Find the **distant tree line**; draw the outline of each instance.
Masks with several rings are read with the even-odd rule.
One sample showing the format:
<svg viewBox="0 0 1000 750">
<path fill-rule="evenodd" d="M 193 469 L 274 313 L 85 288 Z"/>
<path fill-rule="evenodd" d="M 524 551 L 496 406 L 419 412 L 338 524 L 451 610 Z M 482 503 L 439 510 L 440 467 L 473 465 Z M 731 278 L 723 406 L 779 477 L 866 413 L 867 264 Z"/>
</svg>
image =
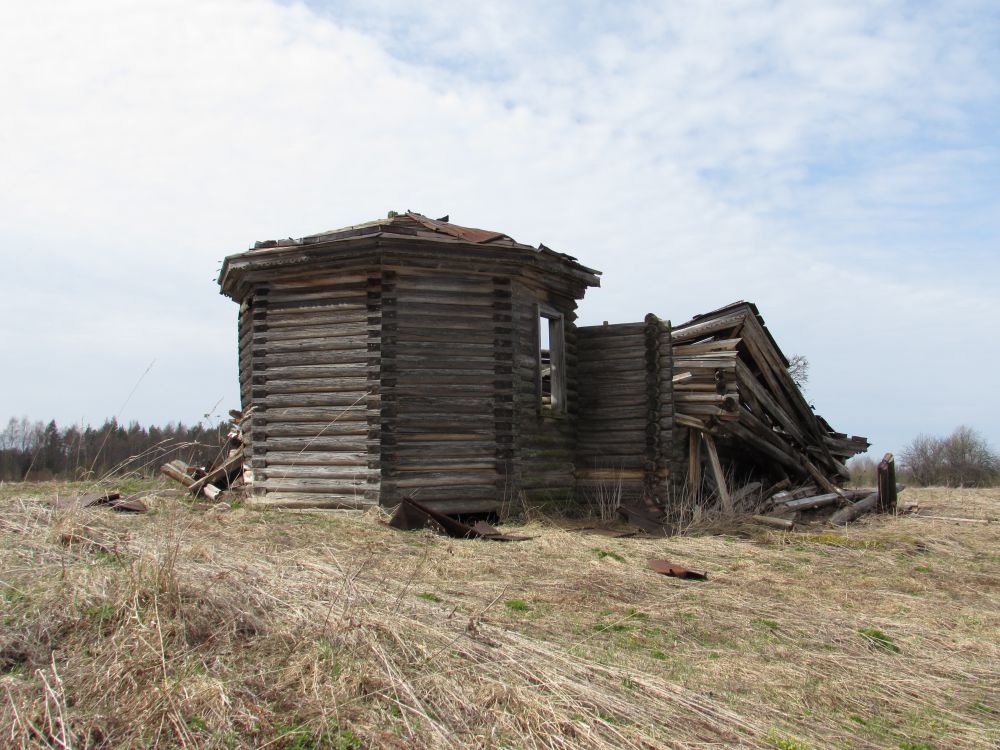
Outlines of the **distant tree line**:
<svg viewBox="0 0 1000 750">
<path fill-rule="evenodd" d="M 34 481 L 52 479 L 95 479 L 111 474 L 132 473 L 143 476 L 154 475 L 162 463 L 177 457 L 194 464 L 210 463 L 217 458 L 229 429 L 228 423 L 211 426 L 200 424 L 188 426 L 181 423 L 145 427 L 136 422 L 124 425 L 111 418 L 98 427 L 86 426 L 59 427 L 56 422 L 30 421 L 23 417 L 10 419 L 0 435 L 0 481 Z"/>
<path fill-rule="evenodd" d="M 896 457 L 901 481 L 922 486 L 980 487 L 996 486 L 1000 480 L 1000 456 L 978 432 L 966 426 L 959 426 L 950 435 L 943 437 L 919 435 L 900 450 Z M 868 456 L 858 456 L 849 463 L 852 482 L 858 485 L 873 485 L 875 480 L 876 459 Z"/>
</svg>

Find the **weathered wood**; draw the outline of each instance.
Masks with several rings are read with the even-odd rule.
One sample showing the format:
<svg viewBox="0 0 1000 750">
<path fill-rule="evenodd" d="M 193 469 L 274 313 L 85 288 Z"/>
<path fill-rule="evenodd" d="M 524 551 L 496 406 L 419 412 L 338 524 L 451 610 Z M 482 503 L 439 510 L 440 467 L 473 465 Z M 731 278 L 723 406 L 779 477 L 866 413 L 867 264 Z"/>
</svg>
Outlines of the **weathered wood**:
<svg viewBox="0 0 1000 750">
<path fill-rule="evenodd" d="M 701 443 L 700 436 L 702 433 L 694 429 L 688 429 L 688 491 L 689 501 L 693 504 L 697 499 L 700 493 L 702 481 L 701 476 Z"/>
<path fill-rule="evenodd" d="M 189 488 L 195 483 L 195 480 L 185 472 L 172 463 L 168 463 L 160 466 L 160 472 L 174 480 Z"/>
<path fill-rule="evenodd" d="M 714 440 L 711 435 L 702 432 L 701 436 L 704 441 L 717 490 L 724 510 L 728 514 L 733 514 L 734 510 L 733 503 L 727 487 L 725 478 L 716 448 Z"/>
<path fill-rule="evenodd" d="M 758 523 L 783 530 L 792 530 L 794 527 L 794 522 L 791 520 L 779 518 L 771 516 L 761 515 L 752 515 L 752 520 Z"/>
<path fill-rule="evenodd" d="M 791 500 L 775 506 L 775 510 L 788 511 L 793 511 L 813 509 L 841 502 L 843 498 L 840 493 L 828 493 L 826 494 Z"/>
<path fill-rule="evenodd" d="M 877 466 L 877 508 L 879 512 L 894 512 L 897 504 L 897 490 L 894 459 L 893 454 L 887 452 Z"/>
<path fill-rule="evenodd" d="M 830 519 L 830 523 L 834 525 L 844 525 L 855 520 L 861 516 L 876 509 L 879 497 L 878 493 L 872 493 L 865 498 L 851 505 L 836 512 Z"/>
</svg>

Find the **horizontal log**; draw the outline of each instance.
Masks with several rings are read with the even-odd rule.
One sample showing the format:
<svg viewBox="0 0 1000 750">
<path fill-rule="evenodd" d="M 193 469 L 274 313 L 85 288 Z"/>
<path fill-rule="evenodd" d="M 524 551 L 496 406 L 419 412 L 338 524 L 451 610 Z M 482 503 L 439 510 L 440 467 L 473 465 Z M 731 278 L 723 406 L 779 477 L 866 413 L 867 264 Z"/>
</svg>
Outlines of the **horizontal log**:
<svg viewBox="0 0 1000 750">
<path fill-rule="evenodd" d="M 358 364 L 326 364 L 324 365 L 285 365 L 277 367 L 268 367 L 263 374 L 268 381 L 284 379 L 294 380 L 310 378 L 328 378 L 333 379 L 343 377 L 367 377 L 367 366 Z"/>
<path fill-rule="evenodd" d="M 326 421 L 293 421 L 269 422 L 265 425 L 254 426 L 255 435 L 265 436 L 268 440 L 273 437 L 355 435 L 366 435 L 370 429 L 366 420 L 354 420 L 332 418 Z"/>
<path fill-rule="evenodd" d="M 301 291 L 313 289 L 342 288 L 365 288 L 369 281 L 370 276 L 366 273 L 352 273 L 348 274 L 338 274 L 335 278 L 335 283 L 331 282 L 330 274 L 320 274 L 300 275 L 293 277 L 274 278 L 269 284 L 268 297 L 288 291 Z"/>
<path fill-rule="evenodd" d="M 299 378 L 289 377 L 281 374 L 275 375 L 266 371 L 259 376 L 266 382 L 261 387 L 269 394 L 320 393 L 353 394 L 357 396 L 369 393 L 374 384 L 369 379 L 368 373 L 349 377 L 317 377 Z"/>
<path fill-rule="evenodd" d="M 697 354 L 701 354 L 722 351 L 735 351 L 741 340 L 740 338 L 732 338 L 730 339 L 717 339 L 703 342 L 683 344 L 683 343 L 673 345 L 673 353 L 677 356 L 691 356 Z"/>
<path fill-rule="evenodd" d="M 339 310 L 307 312 L 269 311 L 264 319 L 264 326 L 269 334 L 286 336 L 299 333 L 310 336 L 317 336 L 319 329 L 337 329 L 344 325 L 367 326 L 367 322 L 372 314 L 366 307 L 357 306 Z"/>
<path fill-rule="evenodd" d="M 370 475 L 379 476 L 381 471 L 359 467 L 341 466 L 323 466 L 289 465 L 272 464 L 269 456 L 267 469 L 255 469 L 255 485 L 263 481 L 275 481 L 283 479 L 295 479 L 306 478 L 331 480 L 331 486 L 360 486 L 358 482 L 367 482 Z"/>
<path fill-rule="evenodd" d="M 265 495 L 252 495 L 246 499 L 249 507 L 337 509 L 364 509 L 372 507 L 376 504 L 375 499 L 367 499 L 362 496 L 335 494 L 318 495 L 313 493 L 277 492 L 269 492 Z"/>
<path fill-rule="evenodd" d="M 313 451 L 331 451 L 360 452 L 367 451 L 369 442 L 364 435 L 342 435 L 336 436 L 325 434 L 319 437 L 313 436 L 291 436 L 287 437 L 271 436 L 261 440 L 259 447 L 256 437 L 254 441 L 255 456 L 259 448 L 268 455 L 273 451 L 282 452 Z"/>
<path fill-rule="evenodd" d="M 794 523 L 792 520 L 763 515 L 752 515 L 752 520 L 758 523 L 783 530 L 792 530 L 794 527 Z"/>
<path fill-rule="evenodd" d="M 357 466 L 363 468 L 367 466 L 369 454 L 365 451 L 320 451 L 306 450 L 304 451 L 269 451 L 265 454 L 267 463 L 277 466 L 298 465 L 307 466 L 311 465 L 320 466 Z"/>
<path fill-rule="evenodd" d="M 332 393 L 324 392 L 301 392 L 299 393 L 269 393 L 257 402 L 262 404 L 264 408 L 269 410 L 284 407 L 299 407 L 316 406 L 332 408 L 337 407 L 354 407 L 359 409 L 372 408 L 378 408 L 380 401 L 380 395 L 367 395 L 363 392 Z"/>
<path fill-rule="evenodd" d="M 347 494 L 352 490 L 357 490 L 363 498 L 363 490 L 367 487 L 367 480 L 331 479 L 307 478 L 278 478 L 254 482 L 254 490 L 261 490 L 281 492 L 322 493 L 333 495 L 340 494 Z"/>
<path fill-rule="evenodd" d="M 787 501 L 779 505 L 774 505 L 775 511 L 783 512 L 804 510 L 817 508 L 833 504 L 839 503 L 842 499 L 841 495 L 836 493 L 828 493 L 824 494 Z"/>
<path fill-rule="evenodd" d="M 265 372 L 272 372 L 279 368 L 306 366 L 323 365 L 333 365 L 354 368 L 350 372 L 354 373 L 368 371 L 370 361 L 377 361 L 378 353 L 369 353 L 365 347 L 346 350 L 304 350 L 291 352 L 277 353 L 267 350 L 259 353 L 261 365 Z"/>
</svg>

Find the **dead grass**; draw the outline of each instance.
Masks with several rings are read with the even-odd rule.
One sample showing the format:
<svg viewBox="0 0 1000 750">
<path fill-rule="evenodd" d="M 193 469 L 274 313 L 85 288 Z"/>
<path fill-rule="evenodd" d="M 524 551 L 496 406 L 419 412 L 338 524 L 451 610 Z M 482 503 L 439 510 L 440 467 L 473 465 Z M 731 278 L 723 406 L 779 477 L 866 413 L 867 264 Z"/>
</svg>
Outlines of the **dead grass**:
<svg viewBox="0 0 1000 750">
<path fill-rule="evenodd" d="M 401 533 L 379 526 L 377 514 L 235 510 L 212 514 L 154 490 L 148 516 L 125 516 L 102 509 L 50 512 L 45 501 L 66 485 L 6 486 L 0 489 L 0 745 L 22 747 L 358 748 L 362 747 L 629 748 L 699 747 L 798 748 L 858 747 L 991 748 L 1000 741 L 1000 524 L 964 524 L 910 517 L 870 519 L 848 529 L 800 534 L 756 530 L 750 537 L 694 536 L 655 540 L 598 538 L 537 521 L 516 530 L 538 538 L 511 544 L 451 540 L 423 532 Z M 907 490 L 903 497 L 934 516 L 1000 516 L 1000 490 Z M 644 567 L 651 556 L 709 570 L 706 583 L 657 576 Z"/>
</svg>

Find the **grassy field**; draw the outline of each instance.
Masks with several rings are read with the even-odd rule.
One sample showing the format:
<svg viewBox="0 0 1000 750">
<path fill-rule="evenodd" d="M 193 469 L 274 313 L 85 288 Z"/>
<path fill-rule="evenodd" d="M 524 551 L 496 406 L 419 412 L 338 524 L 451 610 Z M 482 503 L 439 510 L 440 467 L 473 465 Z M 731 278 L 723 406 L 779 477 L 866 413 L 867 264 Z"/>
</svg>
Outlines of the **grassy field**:
<svg viewBox="0 0 1000 750">
<path fill-rule="evenodd" d="M 207 511 L 159 485 L 146 486 L 152 513 L 132 517 L 103 509 L 50 511 L 50 499 L 81 491 L 81 485 L 0 486 L 0 747 L 369 748 L 456 747 L 535 748 L 995 748 L 1000 746 L 1000 524 L 960 523 L 909 516 L 870 518 L 846 530 L 785 533 L 759 529 L 738 535 L 615 540 L 570 530 L 581 522 L 535 520 L 510 529 L 537 537 L 521 543 L 457 541 L 422 532 L 396 532 L 381 525 L 378 513 Z M 903 497 L 929 515 L 996 518 L 1000 515 L 1000 490 L 907 490 Z M 645 569 L 653 556 L 709 571 L 705 582 L 664 578 Z"/>
</svg>

